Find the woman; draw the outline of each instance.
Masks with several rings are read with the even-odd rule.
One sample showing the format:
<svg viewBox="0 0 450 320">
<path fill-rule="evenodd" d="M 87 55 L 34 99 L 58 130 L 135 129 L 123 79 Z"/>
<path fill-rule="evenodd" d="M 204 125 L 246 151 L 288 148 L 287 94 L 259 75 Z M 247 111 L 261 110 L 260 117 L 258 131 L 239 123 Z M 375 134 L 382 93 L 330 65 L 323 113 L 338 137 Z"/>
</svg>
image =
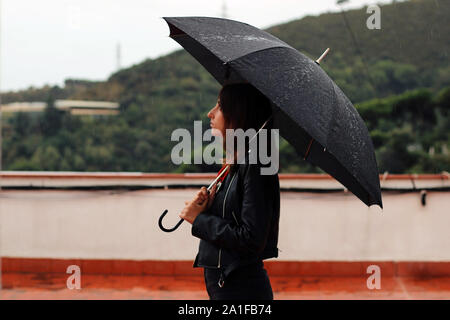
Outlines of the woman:
<svg viewBox="0 0 450 320">
<path fill-rule="evenodd" d="M 280 196 L 278 174 L 270 175 L 261 175 L 261 163 L 236 163 L 238 155 L 234 149 L 233 162 L 227 175 L 220 187 L 216 184 L 209 194 L 204 186 L 191 201 L 187 202 L 180 217 L 192 224 L 192 235 L 201 239 L 197 256 L 193 267 L 203 267 L 206 286 L 210 299 L 256 299 L 273 300 L 273 294 L 269 279 L 262 260 L 278 256 L 278 236 Z M 224 86 L 220 91 L 217 103 L 207 114 L 211 121 L 212 134 L 224 136 L 224 147 L 226 144 L 226 129 L 259 129 L 271 115 L 271 108 L 269 100 L 250 84 L 230 84 Z M 264 128 L 271 129 L 270 120 Z"/>
</svg>

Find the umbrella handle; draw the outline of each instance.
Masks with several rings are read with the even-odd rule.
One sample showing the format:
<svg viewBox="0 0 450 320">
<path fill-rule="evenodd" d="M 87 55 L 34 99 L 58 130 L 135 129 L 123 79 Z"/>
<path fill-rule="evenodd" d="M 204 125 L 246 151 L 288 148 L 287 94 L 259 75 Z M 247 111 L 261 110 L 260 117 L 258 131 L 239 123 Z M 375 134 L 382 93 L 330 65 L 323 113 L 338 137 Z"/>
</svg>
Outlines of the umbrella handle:
<svg viewBox="0 0 450 320">
<path fill-rule="evenodd" d="M 183 223 L 184 219 L 180 219 L 180 220 L 174 227 L 169 229 L 164 227 L 162 223 L 162 221 L 165 216 L 168 212 L 167 208 L 161 215 L 158 222 L 159 227 L 162 231 L 167 232 L 172 232 L 174 231 Z M 207 188 L 208 194 L 213 187 L 215 183 L 216 184 L 223 175 L 224 173 L 228 171 L 229 167 L 229 165 L 228 164 L 228 168 L 224 169 L 209 186 L 210 187 Z"/>
<path fill-rule="evenodd" d="M 162 221 L 165 216 L 168 212 L 167 208 L 161 215 L 159 219 L 158 224 L 161 230 L 165 232 L 172 232 L 174 231 L 183 223 L 184 219 L 180 219 L 180 220 L 173 228 L 169 229 L 165 228 L 162 223 Z M 226 165 L 228 166 L 223 170 L 222 171 L 208 187 L 207 189 L 208 193 L 224 174 L 230 169 L 230 165 Z M 249 144 L 258 134 L 266 125 L 273 115 L 271 115 L 264 123 L 262 126 L 254 136 L 250 139 Z"/>
<path fill-rule="evenodd" d="M 161 230 L 165 232 L 172 232 L 176 230 L 183 222 L 185 220 L 181 219 L 180 220 L 173 228 L 169 229 L 165 228 L 162 223 L 162 221 L 165 216 L 168 212 L 167 208 L 162 214 L 159 219 L 158 223 Z"/>
</svg>

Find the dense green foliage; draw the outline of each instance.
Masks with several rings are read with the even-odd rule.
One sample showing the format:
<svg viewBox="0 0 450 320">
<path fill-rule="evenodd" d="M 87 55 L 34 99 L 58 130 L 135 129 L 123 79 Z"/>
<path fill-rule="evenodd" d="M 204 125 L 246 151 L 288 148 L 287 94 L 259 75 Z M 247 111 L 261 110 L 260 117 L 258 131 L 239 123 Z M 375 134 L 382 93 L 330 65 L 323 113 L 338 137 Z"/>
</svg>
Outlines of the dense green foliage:
<svg viewBox="0 0 450 320">
<path fill-rule="evenodd" d="M 205 130 L 209 123 L 205 113 L 215 104 L 220 85 L 187 53 L 180 50 L 154 60 L 150 59 L 114 74 L 105 82 L 67 80 L 63 88 L 49 86 L 2 94 L 3 103 L 15 101 L 48 101 L 48 107 L 44 113 L 19 113 L 5 117 L 3 128 L 3 170 L 141 171 L 148 172 L 207 171 L 216 169 L 208 166 L 174 165 L 170 159 L 171 148 L 177 143 L 170 141 L 172 130 L 184 127 L 193 132 L 193 120 L 203 120 Z M 347 11 L 345 15 L 355 39 L 355 44 L 345 24 L 343 13 L 331 13 L 305 18 L 270 28 L 267 30 L 314 59 L 327 47 L 333 49 L 321 65 L 350 98 L 367 124 L 375 146 L 380 172 L 441 172 L 450 168 L 449 144 L 450 70 L 448 54 L 449 49 L 447 17 L 450 13 L 450 1 L 416 0 L 381 6 L 382 18 L 381 30 L 366 29 L 366 9 Z M 53 100 L 61 98 L 75 99 L 114 100 L 120 102 L 121 116 L 72 116 L 53 108 Z M 321 172 L 297 156 L 289 144 L 283 139 L 280 144 L 280 164 L 282 172 Z"/>
<path fill-rule="evenodd" d="M 396 1 L 391 4 L 381 6 L 381 29 L 370 30 L 366 26 L 366 20 L 369 16 L 364 9 L 347 11 L 343 13 L 324 14 L 317 17 L 306 17 L 300 20 L 272 27 L 268 31 L 315 59 L 329 46 L 332 50 L 325 60 L 323 67 L 353 102 L 363 101 L 374 97 L 378 98 L 419 87 L 441 88 L 450 85 L 450 43 L 449 39 L 450 29 L 448 18 L 450 11 L 450 0 L 413 0 L 401 2 Z M 348 22 L 349 28 L 346 27 L 345 18 Z"/>
</svg>

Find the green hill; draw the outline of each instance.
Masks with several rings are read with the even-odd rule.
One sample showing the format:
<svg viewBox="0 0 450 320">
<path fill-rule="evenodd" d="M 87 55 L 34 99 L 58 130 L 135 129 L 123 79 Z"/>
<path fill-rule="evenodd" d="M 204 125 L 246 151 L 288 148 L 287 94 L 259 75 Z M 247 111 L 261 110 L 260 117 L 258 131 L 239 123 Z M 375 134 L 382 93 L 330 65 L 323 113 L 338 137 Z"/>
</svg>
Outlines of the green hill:
<svg viewBox="0 0 450 320">
<path fill-rule="evenodd" d="M 366 14 L 366 8 L 346 12 L 345 16 L 341 13 L 323 14 L 317 17 L 306 17 L 300 20 L 269 28 L 268 31 L 302 51 L 316 58 L 328 47 L 332 49 L 323 66 L 353 101 L 360 101 L 375 97 L 381 97 L 421 86 L 439 88 L 450 84 L 450 67 L 449 63 L 450 43 L 450 26 L 448 19 L 450 12 L 450 1 L 413 0 L 385 5 L 381 5 L 381 30 L 369 30 L 366 26 L 366 21 L 370 14 Z M 368 70 L 364 69 L 361 61 L 365 62 Z M 371 87 L 366 71 L 373 82 Z M 344 17 L 348 22 L 349 28 L 346 27 Z"/>
<path fill-rule="evenodd" d="M 381 30 L 369 30 L 366 26 L 367 14 L 365 8 L 338 13 L 328 13 L 317 16 L 310 16 L 266 29 L 271 33 L 315 59 L 329 46 L 332 50 L 321 65 L 355 104 L 368 125 L 377 147 L 377 157 L 381 171 L 404 172 L 408 171 L 437 172 L 449 169 L 449 157 L 445 154 L 449 139 L 444 125 L 448 124 L 448 91 L 440 91 L 450 86 L 449 31 L 450 0 L 414 0 L 381 6 Z M 158 59 L 149 59 L 112 75 L 104 82 L 68 80 L 63 88 L 53 87 L 36 88 L 2 94 L 3 103 L 14 101 L 33 101 L 59 98 L 115 100 L 120 102 L 121 116 L 114 118 L 75 118 L 61 114 L 56 127 L 47 131 L 45 122 L 55 118 L 50 111 L 36 119 L 24 114 L 17 115 L 5 122 L 4 168 L 11 170 L 88 170 L 137 171 L 212 170 L 208 167 L 172 165 L 169 152 L 175 143 L 170 141 L 171 131 L 182 126 L 192 132 L 194 120 L 203 120 L 207 129 L 206 112 L 214 105 L 220 86 L 185 50 L 181 49 Z M 296 156 L 291 147 L 282 141 L 280 154 L 282 171 L 301 172 L 313 172 L 318 171 Z M 422 115 L 424 105 L 430 109 L 418 130 L 423 130 L 424 136 L 414 130 L 417 115 Z M 393 155 L 408 159 L 391 166 L 388 158 Z M 437 150 L 444 155 L 438 160 L 431 159 L 430 148 Z M 408 108 L 396 108 L 404 99 Z M 388 139 L 393 136 L 399 138 L 394 143 Z M 405 92 L 420 88 L 427 88 L 410 93 Z M 395 150 L 387 149 L 389 142 Z M 430 128 L 439 128 L 432 134 Z"/>
<path fill-rule="evenodd" d="M 381 6 L 381 30 L 369 30 L 366 26 L 366 21 L 370 14 L 366 13 L 366 8 L 338 13 L 327 13 L 317 16 L 310 16 L 265 29 L 312 58 L 316 58 L 328 47 L 332 48 L 322 66 L 354 102 L 383 97 L 419 87 L 440 88 L 450 85 L 450 67 L 449 63 L 450 37 L 450 25 L 447 20 L 450 13 L 450 0 L 410 0 Z M 170 99 L 171 87 L 181 85 L 202 93 L 218 87 L 213 80 L 188 53 L 181 49 L 168 55 L 153 60 L 149 59 L 114 74 L 104 83 L 84 81 L 68 80 L 64 88 L 60 88 L 59 96 L 96 99 L 119 99 L 126 105 L 131 101 L 130 95 L 140 94 L 149 96 L 162 87 Z M 3 93 L 3 102 L 15 101 L 42 100 L 51 88 L 46 88 L 26 90 L 15 93 Z M 125 89 L 125 93 L 121 90 L 109 90 L 112 85 Z"/>
</svg>

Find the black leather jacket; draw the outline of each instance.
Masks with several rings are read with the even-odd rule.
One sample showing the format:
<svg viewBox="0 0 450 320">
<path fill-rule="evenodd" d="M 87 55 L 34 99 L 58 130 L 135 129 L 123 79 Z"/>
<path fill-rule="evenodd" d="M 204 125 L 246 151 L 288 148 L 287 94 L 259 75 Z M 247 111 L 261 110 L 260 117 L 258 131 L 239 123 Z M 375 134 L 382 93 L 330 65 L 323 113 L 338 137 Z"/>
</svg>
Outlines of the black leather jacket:
<svg viewBox="0 0 450 320">
<path fill-rule="evenodd" d="M 192 224 L 192 235 L 201 239 L 197 256 L 193 267 L 220 268 L 225 279 L 234 270 L 239 267 L 256 261 L 278 256 L 278 250 L 277 246 L 278 240 L 280 201 L 280 191 L 278 174 L 272 175 L 264 175 L 260 173 L 261 166 L 257 164 L 238 164 L 233 166 L 216 195 L 213 203 L 209 209 L 199 214 Z"/>
</svg>

